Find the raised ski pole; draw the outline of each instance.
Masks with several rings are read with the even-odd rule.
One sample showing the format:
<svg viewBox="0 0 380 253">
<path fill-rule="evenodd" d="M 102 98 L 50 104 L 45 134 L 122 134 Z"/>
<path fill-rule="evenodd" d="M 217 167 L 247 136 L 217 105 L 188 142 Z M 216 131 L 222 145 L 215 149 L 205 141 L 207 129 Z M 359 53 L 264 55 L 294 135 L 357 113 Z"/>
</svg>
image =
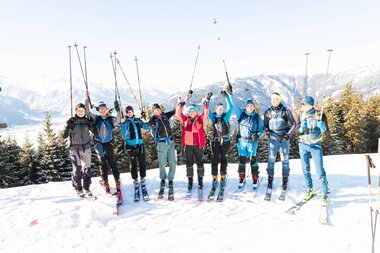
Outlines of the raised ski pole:
<svg viewBox="0 0 380 253">
<path fill-rule="evenodd" d="M 70 105 L 71 111 L 71 117 L 73 117 L 73 98 L 72 87 L 73 89 L 72 84 L 72 66 L 71 62 L 72 64 L 71 57 L 71 46 L 68 46 L 69 50 L 69 65 L 70 81 L 70 99 L 71 107 Z"/>
<path fill-rule="evenodd" d="M 115 86 L 114 90 L 115 94 L 115 102 L 116 100 L 119 104 L 119 108 L 121 108 L 122 107 L 121 102 L 119 89 L 118 89 L 116 69 L 116 56 L 117 52 L 115 51 L 114 50 L 115 60 L 113 58 L 112 53 L 110 53 L 111 62 L 113 70 L 114 76 L 114 80 Z M 124 116 L 123 110 L 120 110 L 121 117 L 123 118 Z M 115 109 L 117 109 L 116 107 Z"/>
<path fill-rule="evenodd" d="M 329 49 L 327 50 L 328 54 L 327 70 L 326 73 L 326 82 L 324 87 L 322 100 L 321 103 L 321 108 L 320 119 L 322 119 L 322 117 L 324 109 L 324 102 L 323 104 L 326 94 L 326 89 L 328 78 L 329 73 L 329 69 L 331 54 L 333 51 L 333 49 Z"/>
<path fill-rule="evenodd" d="M 198 44 L 196 57 L 193 70 L 192 75 L 191 81 L 190 84 L 190 89 L 188 90 L 192 90 L 192 86 L 195 74 L 197 64 L 199 55 L 200 48 L 200 44 L 199 46 Z"/>
<path fill-rule="evenodd" d="M 369 194 L 370 214 L 371 221 L 371 225 L 372 245 L 372 253 L 374 253 L 375 234 L 376 230 L 377 215 L 379 210 L 377 209 L 375 210 L 376 212 L 375 217 L 375 221 L 374 223 L 373 216 L 373 212 L 374 210 L 372 204 L 372 200 L 371 183 L 371 175 L 370 170 L 371 168 L 375 168 L 375 166 L 369 154 L 367 154 L 365 155 L 367 166 L 368 184 Z M 379 180 L 379 187 L 380 185 L 380 178 Z M 378 206 L 379 208 L 379 204 L 378 202 Z M 379 192 L 378 195 L 380 194 Z"/>
<path fill-rule="evenodd" d="M 135 63 L 136 67 L 137 77 L 139 89 L 140 102 L 142 108 L 143 105 L 142 94 L 141 87 L 140 78 L 138 64 L 138 60 L 136 55 L 135 58 Z M 142 114 L 142 111 L 141 112 Z"/>
<path fill-rule="evenodd" d="M 74 47 L 75 47 L 78 58 L 79 63 L 81 70 L 82 75 L 84 82 L 86 90 L 87 95 L 89 93 L 87 79 L 84 71 L 82 65 L 81 60 L 78 49 L 77 47 L 79 46 L 75 43 L 74 42 Z M 89 95 L 88 97 L 91 109 L 92 107 L 93 109 L 93 106 L 91 102 Z"/>
<path fill-rule="evenodd" d="M 141 112 L 142 110 L 142 108 L 137 99 L 131 85 L 128 80 L 124 71 L 121 65 L 119 60 L 117 59 L 115 59 L 120 69 L 121 70 L 125 80 L 126 80 L 127 83 L 131 91 L 131 93 L 137 105 L 140 110 Z"/>
<path fill-rule="evenodd" d="M 232 89 L 231 83 L 230 82 L 228 73 L 226 65 L 226 63 L 223 51 L 221 44 L 221 37 L 217 34 L 220 48 L 221 52 L 222 59 L 224 68 L 227 81 L 228 85 Z M 213 23 L 214 24 L 216 25 L 218 22 L 215 17 Z"/>
<path fill-rule="evenodd" d="M 307 96 L 308 84 L 308 59 L 310 54 L 308 51 L 306 54 L 305 52 L 306 60 L 306 67 L 305 74 L 304 89 L 304 96 Z"/>
<path fill-rule="evenodd" d="M 86 52 L 86 50 L 87 46 L 83 46 L 84 62 L 85 78 L 87 85 L 88 83 L 87 68 Z"/>
</svg>

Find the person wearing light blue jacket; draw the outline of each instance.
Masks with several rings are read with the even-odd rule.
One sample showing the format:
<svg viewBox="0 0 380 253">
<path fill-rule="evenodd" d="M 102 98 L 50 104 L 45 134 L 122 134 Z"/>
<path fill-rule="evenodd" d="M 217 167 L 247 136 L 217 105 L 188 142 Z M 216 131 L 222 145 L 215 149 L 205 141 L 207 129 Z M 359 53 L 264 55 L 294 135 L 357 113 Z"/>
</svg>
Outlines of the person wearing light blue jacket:
<svg viewBox="0 0 380 253">
<path fill-rule="evenodd" d="M 217 187 L 218 177 L 218 165 L 220 162 L 220 185 L 223 189 L 225 185 L 225 177 L 227 173 L 227 155 L 230 148 L 230 126 L 229 122 L 232 112 L 232 105 L 230 97 L 226 93 L 222 91 L 222 94 L 225 96 L 227 104 L 227 108 L 224 113 L 224 105 L 221 103 L 217 103 L 215 112 L 209 111 L 209 118 L 212 124 L 212 137 L 211 142 L 212 154 L 213 154 L 211 167 L 212 171 L 212 187 L 214 191 Z"/>
<path fill-rule="evenodd" d="M 145 150 L 142 137 L 141 129 L 148 130 L 149 128 L 147 124 L 143 122 L 140 118 L 135 117 L 133 107 L 131 106 L 127 106 L 125 112 L 126 110 L 126 117 L 124 121 L 122 120 L 120 131 L 121 136 L 125 142 L 125 147 L 131 162 L 131 174 L 134 181 L 135 190 L 138 190 L 140 184 L 138 178 L 138 163 L 140 170 L 141 188 L 144 192 L 145 188 L 146 166 L 146 161 Z"/>
<path fill-rule="evenodd" d="M 307 95 L 302 102 L 302 109 L 303 113 L 301 117 L 299 132 L 300 132 L 299 150 L 305 182 L 306 194 L 305 192 L 304 201 L 311 198 L 316 194 L 313 190 L 313 184 L 310 172 L 310 158 L 313 158 L 316 170 L 320 185 L 320 190 L 322 193 L 322 206 L 327 206 L 328 202 L 328 183 L 325 170 L 323 164 L 323 152 L 321 143 L 322 139 L 322 133 L 327 131 L 327 119 L 324 113 L 317 112 L 314 106 L 314 99 Z"/>
<path fill-rule="evenodd" d="M 241 109 L 238 104 L 232 93 L 232 89 L 230 89 L 228 95 L 231 100 L 238 122 L 238 134 L 237 136 L 238 140 L 239 164 L 239 188 L 242 188 L 246 184 L 245 173 L 246 162 L 249 158 L 250 161 L 251 171 L 253 182 L 253 187 L 255 190 L 258 184 L 259 170 L 258 162 L 256 155 L 258 144 L 258 138 L 262 136 L 263 134 L 264 127 L 259 115 L 254 111 L 254 106 L 253 99 L 247 99 L 245 103 L 245 109 Z"/>
</svg>

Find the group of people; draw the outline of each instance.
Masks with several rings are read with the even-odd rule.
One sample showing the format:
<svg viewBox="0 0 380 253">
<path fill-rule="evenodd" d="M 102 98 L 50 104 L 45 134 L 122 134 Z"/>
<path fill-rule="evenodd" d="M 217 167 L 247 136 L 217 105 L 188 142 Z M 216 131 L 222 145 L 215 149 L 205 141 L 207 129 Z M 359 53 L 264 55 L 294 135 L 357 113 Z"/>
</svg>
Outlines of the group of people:
<svg viewBox="0 0 380 253">
<path fill-rule="evenodd" d="M 91 156 L 90 131 L 93 135 L 96 153 L 100 161 L 101 182 L 106 192 L 111 193 L 108 178 L 108 166 L 111 168 L 115 182 L 116 191 L 120 191 L 120 174 L 115 162 L 113 142 L 114 138 L 114 124 L 120 124 L 120 133 L 125 143 L 126 150 L 130 160 L 132 179 L 136 190 L 146 194 L 146 167 L 145 163 L 146 155 L 141 131 L 151 129 L 158 153 L 159 175 L 161 180 L 158 198 L 163 198 L 167 180 L 168 182 L 168 199 L 173 201 L 174 197 L 173 183 L 176 171 L 176 155 L 173 132 L 169 121 L 175 114 L 182 126 L 182 144 L 186 160 L 186 173 L 188 180 L 188 190 L 192 191 L 194 180 L 194 162 L 197 166 L 197 176 L 198 190 L 203 188 L 204 167 L 203 156 L 206 144 L 205 125 L 208 121 L 212 123 L 212 132 L 211 145 L 213 155 L 211 164 L 212 184 L 212 190 L 215 190 L 219 182 L 221 190 L 225 188 L 228 161 L 227 155 L 231 145 L 230 124 L 231 114 L 235 112 L 238 123 L 237 134 L 239 189 L 246 185 L 246 164 L 249 160 L 254 190 L 258 186 L 259 170 L 257 155 L 258 141 L 265 133 L 268 138 L 268 161 L 266 170 L 268 177 L 268 188 L 272 188 L 274 176 L 274 165 L 279 150 L 282 162 L 282 189 L 286 190 L 290 173 L 289 160 L 290 139 L 295 131 L 300 132 L 299 148 L 306 189 L 304 200 L 308 200 L 315 194 L 310 172 L 310 158 L 313 158 L 320 185 L 320 190 L 322 194 L 322 205 L 328 205 L 328 189 L 326 175 L 323 165 L 323 153 L 321 143 L 322 135 L 327 129 L 327 121 L 325 113 L 315 110 L 313 97 L 307 95 L 302 101 L 301 115 L 297 123 L 291 112 L 281 101 L 281 94 L 274 91 L 271 96 L 271 105 L 264 113 L 263 122 L 256 110 L 253 99 L 246 99 L 244 108 L 240 108 L 230 84 L 226 89 L 221 92 L 225 98 L 226 103 L 217 103 L 214 111 L 209 111 L 209 97 L 202 98 L 203 111 L 199 115 L 197 105 L 189 105 L 187 115 L 183 114 L 185 102 L 179 97 L 176 108 L 166 112 L 162 111 L 159 104 L 152 104 L 153 115 L 150 119 L 146 119 L 144 112 L 140 118 L 134 115 L 133 107 L 129 106 L 125 107 L 125 117 L 121 112 L 119 105 L 115 101 L 115 108 L 118 112 L 117 117 L 111 116 L 105 103 L 100 103 L 96 108 L 100 114 L 96 115 L 90 112 L 89 99 L 87 92 L 85 104 L 80 103 L 75 107 L 76 115 L 68 120 L 63 133 L 64 138 L 70 137 L 70 155 L 73 167 L 72 178 L 73 186 L 80 196 L 91 195 L 90 187 L 91 181 Z M 167 173 L 166 165 L 170 166 Z"/>
</svg>

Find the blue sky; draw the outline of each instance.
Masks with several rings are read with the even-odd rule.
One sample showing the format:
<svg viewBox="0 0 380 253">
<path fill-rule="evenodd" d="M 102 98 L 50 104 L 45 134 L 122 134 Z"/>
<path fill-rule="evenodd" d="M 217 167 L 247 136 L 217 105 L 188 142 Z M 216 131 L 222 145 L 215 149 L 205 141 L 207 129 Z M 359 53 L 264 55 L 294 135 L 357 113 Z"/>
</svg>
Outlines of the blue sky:
<svg viewBox="0 0 380 253">
<path fill-rule="evenodd" d="M 187 90 L 189 86 L 198 44 L 201 48 L 195 79 L 194 86 L 200 86 L 225 79 L 221 51 L 226 61 L 230 76 L 235 77 L 251 76 L 263 73 L 275 74 L 279 73 L 304 74 L 305 68 L 305 52 L 310 52 L 309 65 L 309 73 L 325 72 L 327 64 L 327 49 L 331 47 L 335 50 L 331 62 L 331 73 L 364 65 L 380 65 L 380 17 L 380 1 L 356 1 L 352 0 L 340 1 L 307 1 L 291 0 L 287 1 L 197 0 L 187 1 L 175 0 L 105 1 L 91 0 L 9 1 L 1 0 L 0 31 L 0 76 L 45 76 L 49 78 L 68 78 L 68 51 L 67 46 L 77 42 L 80 46 L 87 45 L 89 83 L 101 83 L 112 86 L 113 80 L 111 63 L 108 56 L 110 51 L 116 50 L 130 80 L 136 84 L 135 55 L 139 58 L 140 77 L 143 86 Z M 77 60 L 73 54 L 74 79 L 81 79 Z M 214 17 L 220 22 L 216 25 L 211 24 Z M 216 38 L 221 37 L 220 43 Z"/>
</svg>

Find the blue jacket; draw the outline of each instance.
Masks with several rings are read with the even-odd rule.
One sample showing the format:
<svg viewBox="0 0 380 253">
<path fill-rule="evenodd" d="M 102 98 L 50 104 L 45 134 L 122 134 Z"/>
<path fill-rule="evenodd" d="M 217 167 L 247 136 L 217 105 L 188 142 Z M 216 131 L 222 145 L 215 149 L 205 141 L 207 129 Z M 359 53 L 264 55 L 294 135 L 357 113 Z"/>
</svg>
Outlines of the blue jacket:
<svg viewBox="0 0 380 253">
<path fill-rule="evenodd" d="M 219 141 L 219 143 L 223 137 L 223 142 L 231 141 L 230 140 L 230 127 L 229 122 L 232 112 L 232 104 L 231 100 L 229 96 L 226 97 L 227 105 L 227 110 L 226 112 L 219 115 L 215 112 L 213 112 L 209 111 L 209 115 L 208 116 L 211 122 L 212 122 L 213 136 L 212 141 Z"/>
<path fill-rule="evenodd" d="M 241 140 L 250 141 L 255 133 L 260 137 L 264 134 L 263 133 L 264 128 L 261 120 L 258 114 L 254 111 L 247 113 L 245 109 L 243 110 L 239 107 L 233 95 L 232 93 L 232 95 L 228 95 L 230 98 L 235 112 L 238 120 L 239 126 L 238 131 L 238 135 Z"/>
<path fill-rule="evenodd" d="M 313 106 L 313 108 L 304 114 L 302 115 L 302 119 L 301 119 L 299 131 L 301 134 L 300 138 L 300 142 L 309 143 L 309 144 L 313 143 L 317 143 L 321 142 L 322 138 L 322 133 L 326 131 L 327 129 L 326 124 L 323 120 L 318 120 L 320 116 L 320 113 L 316 111 L 316 110 Z M 322 118 L 326 119 L 325 115 L 324 114 Z"/>
<path fill-rule="evenodd" d="M 145 130 L 149 130 L 149 126 L 140 119 L 134 116 L 131 118 L 127 117 L 124 123 L 121 124 L 120 133 L 126 144 L 132 146 L 143 144 L 143 141 L 141 132 L 141 128 Z"/>
</svg>

